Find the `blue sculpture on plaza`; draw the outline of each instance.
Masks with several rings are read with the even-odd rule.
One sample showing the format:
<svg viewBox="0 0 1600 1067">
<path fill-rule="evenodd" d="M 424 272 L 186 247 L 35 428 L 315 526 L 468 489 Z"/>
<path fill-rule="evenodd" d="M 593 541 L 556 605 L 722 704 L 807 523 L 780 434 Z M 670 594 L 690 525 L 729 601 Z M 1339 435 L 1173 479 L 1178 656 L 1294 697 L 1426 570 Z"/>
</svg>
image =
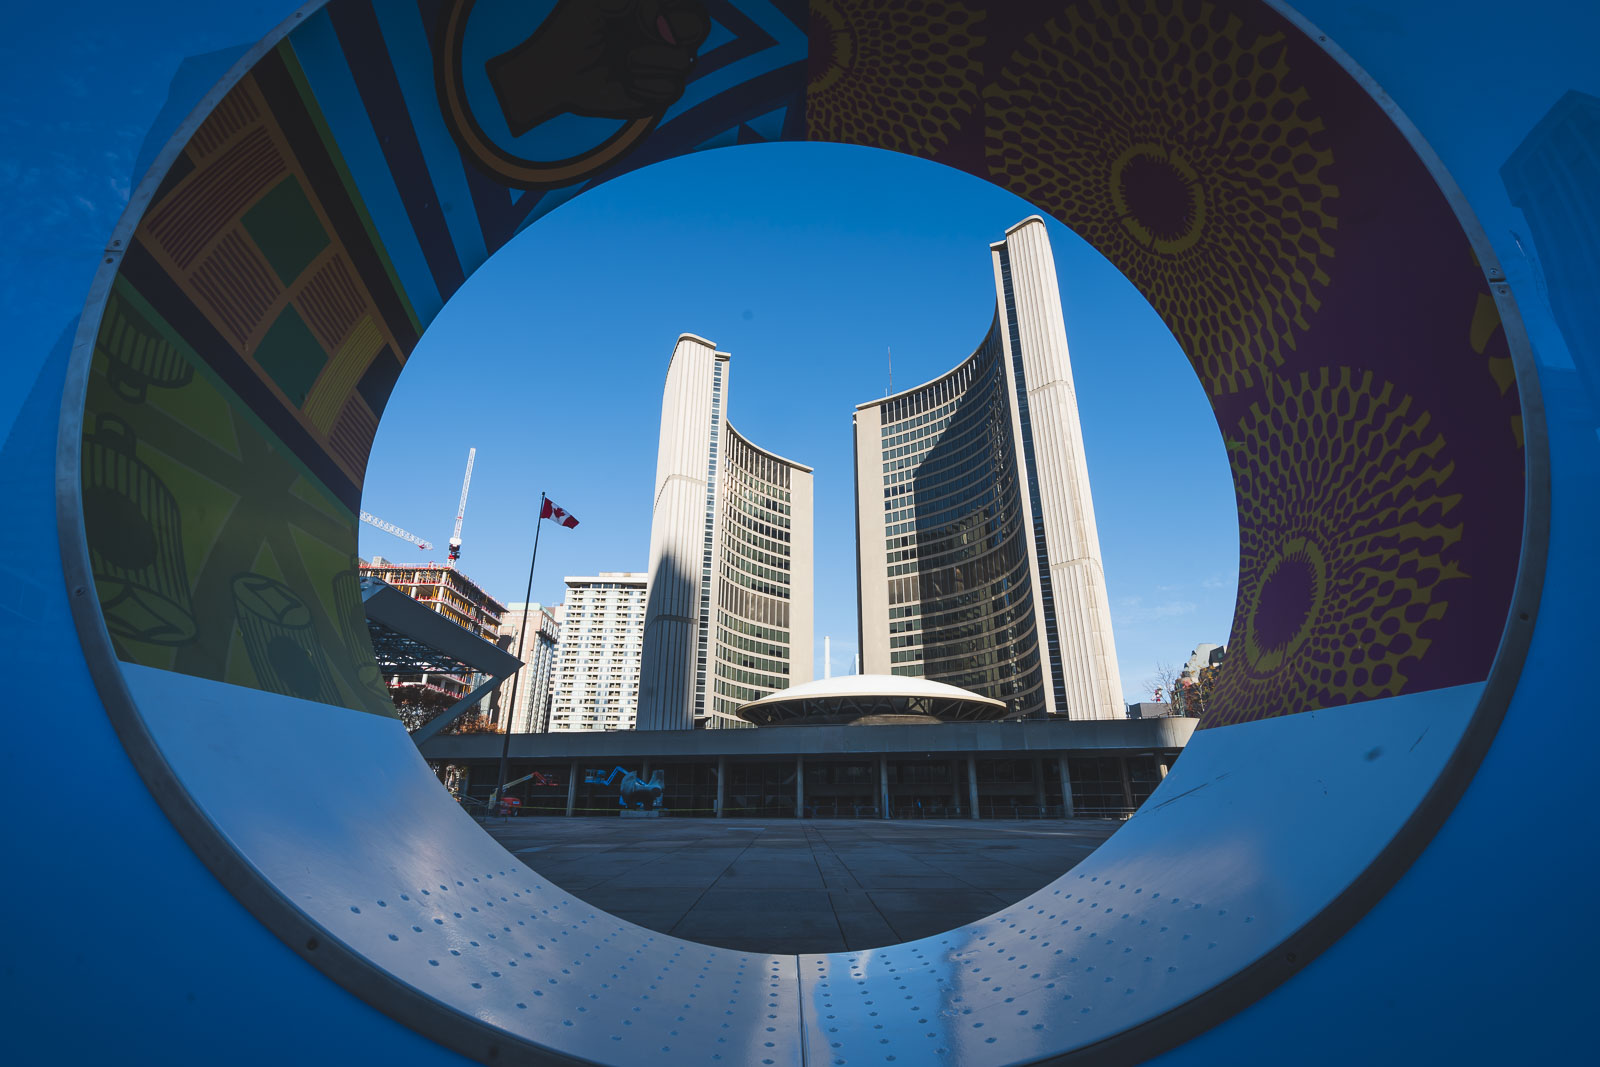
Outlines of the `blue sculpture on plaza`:
<svg viewBox="0 0 1600 1067">
<path fill-rule="evenodd" d="M 617 766 L 602 778 L 600 770 L 589 771 L 585 779 L 586 783 L 609 786 L 620 777 L 619 792 L 619 805 L 625 808 L 633 808 L 637 810 L 654 810 L 660 808 L 664 787 L 664 771 L 656 769 L 648 780 L 641 778 L 639 774 Z"/>
</svg>

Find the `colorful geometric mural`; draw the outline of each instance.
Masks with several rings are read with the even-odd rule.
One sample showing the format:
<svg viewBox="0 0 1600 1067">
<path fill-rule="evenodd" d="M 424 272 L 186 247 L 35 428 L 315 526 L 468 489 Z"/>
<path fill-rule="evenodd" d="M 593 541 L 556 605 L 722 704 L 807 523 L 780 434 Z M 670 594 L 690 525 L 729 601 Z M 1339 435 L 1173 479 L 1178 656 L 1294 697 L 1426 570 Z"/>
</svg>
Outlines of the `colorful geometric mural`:
<svg viewBox="0 0 1600 1067">
<path fill-rule="evenodd" d="M 941 5 L 922 21 L 868 0 L 816 3 L 808 117 L 812 137 L 908 150 L 984 177 L 1024 197 L 1083 236 L 1139 288 L 1172 331 L 1212 399 L 1234 471 L 1241 526 L 1240 593 L 1228 659 L 1206 727 L 1483 679 L 1498 645 L 1520 556 L 1523 488 L 1520 415 L 1507 344 L 1488 284 L 1443 193 L 1387 116 L 1318 45 L 1263 4 L 1117 0 L 1035 5 Z M 942 80 L 935 90 L 872 91 L 876 71 L 905 68 Z M 924 125 L 906 127 L 907 94 Z"/>
<path fill-rule="evenodd" d="M 1260 32 L 1208 5 L 1177 5 L 1148 0 L 1126 12 L 1107 0 L 1076 5 L 1025 38 L 984 91 L 989 115 L 984 147 L 992 178 L 1075 228 L 1134 280 L 1181 342 L 1210 393 L 1233 393 L 1257 383 L 1264 372 L 1281 366 L 1321 304 L 1338 228 L 1334 159 L 1318 105 L 1292 67 L 1284 32 Z M 1039 132 L 1024 142 L 1017 134 L 1030 127 Z"/>
<path fill-rule="evenodd" d="M 141 219 L 103 313 L 84 421 L 84 508 L 100 604 L 125 661 L 386 713 L 354 590 L 355 517 L 368 450 L 391 388 L 423 329 L 474 268 L 541 215 L 610 177 L 686 152 L 762 140 L 830 140 L 902 151 L 962 169 L 1024 196 L 1083 236 L 1134 281 L 1172 330 L 1212 400 L 1234 470 L 1241 524 L 1240 602 L 1210 726 L 1483 680 L 1499 643 L 1521 552 L 1523 477 L 1519 400 L 1493 296 L 1451 206 L 1400 131 L 1351 75 L 1281 15 L 1256 0 L 1075 0 L 981 4 L 971 0 L 646 0 L 597 6 L 569 0 L 334 0 L 302 20 L 225 95 L 175 160 Z"/>
</svg>

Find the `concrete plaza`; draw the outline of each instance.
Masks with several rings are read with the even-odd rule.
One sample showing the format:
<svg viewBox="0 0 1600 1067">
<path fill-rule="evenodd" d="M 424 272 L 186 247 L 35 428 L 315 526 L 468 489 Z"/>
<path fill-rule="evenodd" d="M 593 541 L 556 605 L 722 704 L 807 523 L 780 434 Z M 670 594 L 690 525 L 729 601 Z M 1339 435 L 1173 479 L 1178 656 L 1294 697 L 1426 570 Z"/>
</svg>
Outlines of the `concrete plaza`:
<svg viewBox="0 0 1600 1067">
<path fill-rule="evenodd" d="M 992 821 L 836 821 L 577 818 L 490 818 L 485 828 L 521 861 L 560 887 L 620 917 L 664 933 L 733 949 L 788 953 L 827 952 L 876 947 L 930 935 L 981 917 L 1025 897 L 1080 861 L 1121 826 L 1121 822 L 1096 819 Z"/>
</svg>

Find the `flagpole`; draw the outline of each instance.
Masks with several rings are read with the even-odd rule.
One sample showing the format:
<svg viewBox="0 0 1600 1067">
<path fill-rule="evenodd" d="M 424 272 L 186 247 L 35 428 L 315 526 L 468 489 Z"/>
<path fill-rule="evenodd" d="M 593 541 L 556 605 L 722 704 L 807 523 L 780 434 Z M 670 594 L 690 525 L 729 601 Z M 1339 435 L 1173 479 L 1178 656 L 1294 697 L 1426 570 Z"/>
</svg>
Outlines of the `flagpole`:
<svg viewBox="0 0 1600 1067">
<path fill-rule="evenodd" d="M 498 771 L 497 787 L 492 799 L 503 807 L 502 793 L 507 777 L 509 746 L 516 705 L 515 703 L 523 665 L 519 665 L 513 676 Z M 546 495 L 542 492 L 536 527 L 536 532 L 517 643 L 516 658 L 521 662 L 527 629 L 533 579 L 540 533 L 541 533 Z"/>
</svg>

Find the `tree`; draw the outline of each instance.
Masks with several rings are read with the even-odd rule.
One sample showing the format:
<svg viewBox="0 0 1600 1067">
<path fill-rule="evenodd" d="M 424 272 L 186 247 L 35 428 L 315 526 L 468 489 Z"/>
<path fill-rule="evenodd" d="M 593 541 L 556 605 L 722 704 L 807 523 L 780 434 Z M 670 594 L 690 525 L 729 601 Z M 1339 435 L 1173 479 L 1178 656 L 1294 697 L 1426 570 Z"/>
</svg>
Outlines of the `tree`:
<svg viewBox="0 0 1600 1067">
<path fill-rule="evenodd" d="M 480 712 L 469 712 L 464 714 L 452 725 L 445 728 L 444 733 L 451 734 L 501 734 L 505 732 L 503 728 L 490 720 L 488 716 Z"/>
<path fill-rule="evenodd" d="M 440 688 L 416 684 L 400 684 L 390 688 L 389 693 L 400 719 L 409 733 L 415 732 L 454 705 L 459 698 Z M 492 722 L 481 712 L 469 711 L 442 732 L 452 734 L 503 733 L 503 729 Z"/>
<path fill-rule="evenodd" d="M 1210 662 L 1190 676 L 1180 676 L 1176 683 L 1172 702 L 1177 713 L 1193 717 L 1203 716 L 1211 708 L 1212 700 L 1225 656 L 1225 649 L 1220 647 L 1212 650 Z"/>
<path fill-rule="evenodd" d="M 412 684 L 402 684 L 389 687 L 389 695 L 398 715 L 408 732 L 414 733 L 454 703 L 455 698 L 445 691 L 434 687 Z"/>
<path fill-rule="evenodd" d="M 1221 666 L 1219 661 L 1201 669 L 1196 676 L 1196 680 L 1191 688 L 1198 703 L 1197 715 L 1205 713 L 1212 706 L 1212 699 L 1220 672 Z"/>
<path fill-rule="evenodd" d="M 1177 695 L 1180 688 L 1180 672 L 1168 661 L 1162 660 L 1156 664 L 1155 673 L 1144 681 L 1144 689 L 1154 701 L 1171 703 L 1178 699 Z"/>
</svg>

